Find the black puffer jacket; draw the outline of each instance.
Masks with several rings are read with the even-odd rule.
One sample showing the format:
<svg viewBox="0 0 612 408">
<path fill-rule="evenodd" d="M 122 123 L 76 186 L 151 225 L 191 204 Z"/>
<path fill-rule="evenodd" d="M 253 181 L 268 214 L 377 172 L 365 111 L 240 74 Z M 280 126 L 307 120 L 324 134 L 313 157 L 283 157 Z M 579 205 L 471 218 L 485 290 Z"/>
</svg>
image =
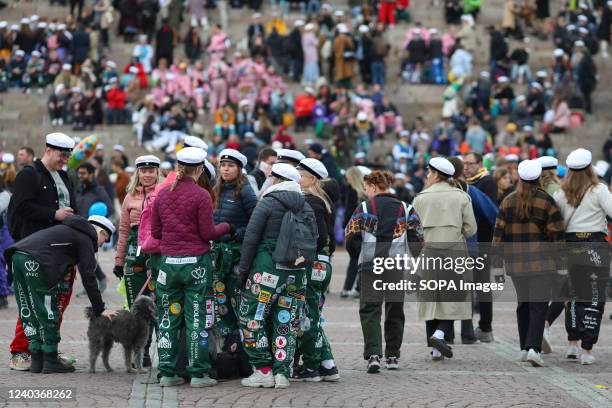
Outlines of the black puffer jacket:
<svg viewBox="0 0 612 408">
<path fill-rule="evenodd" d="M 274 239 L 278 237 L 284 215 L 288 209 L 298 210 L 304 206 L 304 210 L 311 213 L 314 218 L 314 213 L 311 207 L 305 201 L 304 197 L 299 191 L 299 185 L 292 183 L 295 187 L 290 191 L 282 185 L 291 183 L 287 182 L 277 185 L 277 189 L 266 194 L 261 198 L 251 216 L 244 237 L 240 262 L 239 267 L 240 274 L 247 275 L 251 268 L 256 255 L 259 243 L 265 239 Z M 274 189 L 275 185 L 269 188 Z"/>
<path fill-rule="evenodd" d="M 84 287 L 96 316 L 101 314 L 105 308 L 96 280 L 95 271 L 97 264 L 95 254 L 98 250 L 97 239 L 97 234 L 94 228 L 85 218 L 76 215 L 65 218 L 61 224 L 36 232 L 17 242 L 5 251 L 8 265 L 12 265 L 12 257 L 15 251 L 22 251 L 32 256 L 41 266 L 48 288 L 52 288 L 62 281 L 72 266 L 77 266 Z"/>
<path fill-rule="evenodd" d="M 320 254 L 331 255 L 336 246 L 334 245 L 331 249 L 329 245 L 335 241 L 334 230 L 334 220 L 333 213 L 328 212 L 324 202 L 321 198 L 307 193 L 305 196 L 306 202 L 312 207 L 317 223 L 318 236 L 317 245 L 317 253 Z"/>
<path fill-rule="evenodd" d="M 236 241 L 241 242 L 243 238 L 252 213 L 257 204 L 257 198 L 248 181 L 244 178 L 239 197 L 236 197 L 234 190 L 236 185 L 234 182 L 228 183 L 224 182 L 221 186 L 221 193 L 218 201 L 220 205 L 214 211 L 214 218 L 215 224 L 226 222 L 233 226 L 236 231 Z M 231 238 L 227 235 L 220 240 L 224 242 Z"/>
</svg>

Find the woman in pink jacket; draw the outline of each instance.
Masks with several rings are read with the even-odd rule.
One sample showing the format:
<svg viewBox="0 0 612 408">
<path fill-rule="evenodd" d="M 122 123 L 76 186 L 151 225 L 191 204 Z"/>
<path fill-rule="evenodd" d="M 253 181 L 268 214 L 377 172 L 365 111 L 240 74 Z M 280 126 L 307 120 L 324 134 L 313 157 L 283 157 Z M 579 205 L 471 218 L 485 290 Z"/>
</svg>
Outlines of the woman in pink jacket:
<svg viewBox="0 0 612 408">
<path fill-rule="evenodd" d="M 210 96 L 210 100 L 209 107 L 211 116 L 216 112 L 217 108 L 226 105 L 228 92 L 228 84 L 227 79 L 229 68 L 225 62 L 221 60 L 212 61 L 206 72 L 207 74 L 211 89 Z"/>
<path fill-rule="evenodd" d="M 225 60 L 225 54 L 229 47 L 229 39 L 227 35 L 223 32 L 220 24 L 215 24 L 212 29 L 212 34 L 209 45 L 207 50 L 210 55 L 210 60 L 212 61 L 218 59 Z"/>
<path fill-rule="evenodd" d="M 158 344 L 160 383 L 162 387 L 182 385 L 184 379 L 176 375 L 176 365 L 179 349 L 179 333 L 182 326 L 186 329 L 186 346 L 189 362 L 187 370 L 191 377 L 191 387 L 204 387 L 213 385 L 217 383 L 207 375 L 211 366 L 208 348 L 209 335 L 213 335 L 211 328 L 214 321 L 214 299 L 212 295 L 212 261 L 209 253 L 211 241 L 233 232 L 229 224 L 223 223 L 215 225 L 213 219 L 213 206 L 210 194 L 196 183 L 203 171 L 206 154 L 201 148 L 187 147 L 177 153 L 177 175 L 172 185 L 160 191 L 154 203 L 151 230 L 153 238 L 160 240 L 161 261 L 156 285 L 159 334 Z"/>
</svg>

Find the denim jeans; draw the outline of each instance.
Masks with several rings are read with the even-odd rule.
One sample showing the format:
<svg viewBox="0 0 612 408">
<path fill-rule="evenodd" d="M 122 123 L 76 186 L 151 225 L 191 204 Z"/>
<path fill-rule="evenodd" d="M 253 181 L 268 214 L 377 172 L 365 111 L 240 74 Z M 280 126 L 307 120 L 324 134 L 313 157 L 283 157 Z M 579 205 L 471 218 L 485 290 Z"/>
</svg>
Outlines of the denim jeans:
<svg viewBox="0 0 612 408">
<path fill-rule="evenodd" d="M 372 84 L 379 84 L 383 88 L 385 84 L 385 66 L 383 61 L 375 61 L 371 63 L 371 68 Z"/>
</svg>

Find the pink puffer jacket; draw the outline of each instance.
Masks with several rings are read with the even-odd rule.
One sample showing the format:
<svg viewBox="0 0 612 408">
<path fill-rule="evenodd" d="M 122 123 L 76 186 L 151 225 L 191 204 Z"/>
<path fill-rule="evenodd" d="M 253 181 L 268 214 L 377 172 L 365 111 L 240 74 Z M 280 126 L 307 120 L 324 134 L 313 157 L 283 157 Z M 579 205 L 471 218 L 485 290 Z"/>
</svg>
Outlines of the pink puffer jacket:
<svg viewBox="0 0 612 408">
<path fill-rule="evenodd" d="M 198 256 L 204 254 L 210 250 L 210 242 L 230 232 L 230 226 L 226 223 L 214 224 L 213 215 L 213 204 L 209 193 L 197 185 L 192 178 L 186 177 L 179 181 L 174 192 L 169 188 L 165 188 L 158 194 L 153 206 L 152 226 L 151 231 L 154 238 L 160 240 L 160 250 L 163 255 L 170 256 Z"/>
</svg>

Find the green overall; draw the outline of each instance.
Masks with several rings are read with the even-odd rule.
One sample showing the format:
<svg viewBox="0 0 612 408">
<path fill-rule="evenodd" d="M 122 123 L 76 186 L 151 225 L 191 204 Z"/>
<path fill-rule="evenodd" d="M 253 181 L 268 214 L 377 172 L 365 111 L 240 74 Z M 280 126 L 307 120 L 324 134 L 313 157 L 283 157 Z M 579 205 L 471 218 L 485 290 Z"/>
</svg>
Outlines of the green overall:
<svg viewBox="0 0 612 408">
<path fill-rule="evenodd" d="M 12 268 L 14 280 L 14 291 L 24 332 L 28 339 L 30 352 L 42 351 L 49 353 L 56 352 L 60 341 L 60 333 L 59 326 L 61 318 L 58 301 L 58 297 L 66 288 L 70 289 L 71 282 L 64 280 L 52 288 L 48 288 L 42 267 L 31 255 L 17 251 L 12 258 Z M 70 280 L 70 274 L 67 270 L 66 277 Z"/>
<path fill-rule="evenodd" d="M 306 289 L 306 311 L 310 325 L 309 329 L 303 332 L 302 336 L 298 338 L 298 350 L 302 355 L 304 366 L 309 369 L 315 370 L 319 368 L 321 361 L 333 359 L 330 346 L 320 321 L 322 308 L 324 304 L 325 294 L 331 280 L 332 272 L 332 267 L 329 261 L 329 257 L 320 255 L 319 260 L 314 262 L 312 266 L 306 269 L 307 284 Z"/>
<path fill-rule="evenodd" d="M 218 335 L 225 336 L 237 330 L 238 326 L 236 313 L 237 297 L 236 283 L 238 278 L 237 273 L 237 265 L 240 259 L 241 243 L 215 243 L 211 252 L 213 257 L 213 265 L 214 269 L 212 286 L 215 294 L 216 311 L 215 328 Z"/>
<path fill-rule="evenodd" d="M 294 355 L 296 344 L 296 335 L 300 320 L 300 307 L 305 298 L 304 294 L 306 284 L 305 269 L 279 269 L 272 259 L 272 253 L 276 244 L 276 240 L 267 239 L 259 244 L 256 256 L 240 300 L 239 315 L 239 322 L 243 347 L 251 362 L 256 368 L 260 368 L 272 366 L 274 375 L 282 374 L 288 377 L 290 365 Z"/>
<path fill-rule="evenodd" d="M 170 377 L 175 375 L 179 348 L 179 338 L 181 327 L 185 324 L 186 332 L 186 346 L 189 362 L 187 370 L 191 377 L 202 377 L 207 374 L 211 366 L 208 349 L 208 331 L 214 324 L 214 301 L 211 288 L 213 270 L 210 255 L 205 254 L 195 257 L 180 257 L 162 256 L 156 284 L 159 336 L 158 342 L 159 368 L 160 375 Z"/>
<path fill-rule="evenodd" d="M 141 251 L 139 254 L 138 237 L 138 225 L 132 227 L 126 243 L 127 252 L 124 265 L 124 275 L 128 306 L 130 309 L 134 301 L 147 279 L 147 261 L 150 256 Z M 150 294 L 149 288 L 145 288 L 143 294 L 148 295 Z"/>
</svg>

